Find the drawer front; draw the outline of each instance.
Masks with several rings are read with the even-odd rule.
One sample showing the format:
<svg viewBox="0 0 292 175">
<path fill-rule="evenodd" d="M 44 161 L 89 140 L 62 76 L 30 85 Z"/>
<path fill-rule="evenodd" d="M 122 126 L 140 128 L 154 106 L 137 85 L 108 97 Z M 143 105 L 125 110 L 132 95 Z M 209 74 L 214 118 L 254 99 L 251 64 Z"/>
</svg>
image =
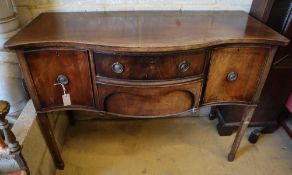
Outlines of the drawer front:
<svg viewBox="0 0 292 175">
<path fill-rule="evenodd" d="M 160 55 L 151 55 L 153 56 L 146 55 L 142 56 L 124 55 L 116 55 L 108 54 L 94 53 L 94 57 L 97 76 L 112 78 L 116 79 L 135 80 L 161 80 L 174 79 L 193 76 L 198 75 L 202 73 L 204 68 L 206 52 L 204 51 L 196 51 L 198 52 L 184 53 L 180 53 Z"/>
<path fill-rule="evenodd" d="M 95 106 L 94 102 L 90 72 L 88 52 L 81 50 L 38 50 L 34 51 L 27 51 L 24 53 L 37 93 L 40 103 L 42 108 L 47 108 L 59 106 L 64 106 L 62 98 L 63 92 L 61 85 L 54 85 L 57 81 L 58 75 L 66 75 L 69 84 L 65 85 L 66 92 L 70 94 L 71 104 L 77 106 Z"/>
<path fill-rule="evenodd" d="M 200 98 L 202 82 L 200 81 L 195 82 L 193 81 L 188 83 L 172 85 L 156 86 L 124 86 L 118 85 L 97 83 L 99 93 L 98 102 L 98 106 L 100 110 L 117 114 L 135 116 L 160 116 L 174 114 L 183 112 L 199 106 L 199 102 Z"/>
<path fill-rule="evenodd" d="M 204 99 L 204 103 L 227 102 L 241 102 L 248 103 L 252 102 L 254 94 L 257 89 L 266 60 L 269 48 L 255 47 L 226 47 L 222 48 L 218 48 L 214 49 L 212 54 L 211 59 Z"/>
</svg>

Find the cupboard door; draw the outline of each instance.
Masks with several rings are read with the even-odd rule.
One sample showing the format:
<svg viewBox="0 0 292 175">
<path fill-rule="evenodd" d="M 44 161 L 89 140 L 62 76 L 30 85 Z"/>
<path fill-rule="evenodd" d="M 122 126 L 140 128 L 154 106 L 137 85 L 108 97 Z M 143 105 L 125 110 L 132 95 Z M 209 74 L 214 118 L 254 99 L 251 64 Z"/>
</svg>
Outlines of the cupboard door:
<svg viewBox="0 0 292 175">
<path fill-rule="evenodd" d="M 213 50 L 211 58 L 204 100 L 204 104 L 224 102 L 252 103 L 253 97 L 257 89 L 266 60 L 269 48 L 259 47 L 223 47 L 221 48 L 217 48 Z"/>
<path fill-rule="evenodd" d="M 86 106 L 91 107 L 95 106 L 94 102 L 89 62 L 88 52 L 85 50 L 34 50 L 32 51 L 27 51 L 24 53 L 33 81 L 42 108 L 64 107 L 62 96 L 64 92 L 61 85 L 55 85 L 59 76 L 68 79 L 68 84 L 65 85 L 66 93 L 70 94 L 71 106 Z"/>
</svg>

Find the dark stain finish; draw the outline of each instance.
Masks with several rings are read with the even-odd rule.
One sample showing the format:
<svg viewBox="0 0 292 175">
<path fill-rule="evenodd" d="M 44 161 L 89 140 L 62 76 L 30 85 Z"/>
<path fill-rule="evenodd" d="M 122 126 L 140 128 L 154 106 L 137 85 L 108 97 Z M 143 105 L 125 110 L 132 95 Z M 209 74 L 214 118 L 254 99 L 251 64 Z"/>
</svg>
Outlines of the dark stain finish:
<svg viewBox="0 0 292 175">
<path fill-rule="evenodd" d="M 136 56 L 115 54 L 115 55 L 110 54 L 106 54 L 94 53 L 95 64 L 97 76 L 119 79 L 132 80 L 162 80 L 175 79 L 193 76 L 195 76 L 203 73 L 203 68 L 204 70 L 206 52 L 204 50 L 202 51 L 187 53 L 178 53 L 159 55 L 142 55 Z M 118 73 L 114 72 L 113 67 L 115 63 L 119 63 L 123 68 L 122 72 Z"/>
<path fill-rule="evenodd" d="M 63 91 L 61 85 L 54 85 L 57 81 L 57 77 L 60 75 L 65 75 L 69 81 L 68 85 L 65 85 L 66 93 L 69 93 L 71 97 L 72 106 L 76 105 L 81 106 L 95 106 L 94 101 L 90 71 L 88 53 L 86 50 L 81 50 L 57 49 L 55 50 L 42 50 L 26 51 L 24 54 L 36 89 L 41 106 L 41 108 L 55 107 L 60 106 L 64 106 L 62 99 Z"/>
</svg>

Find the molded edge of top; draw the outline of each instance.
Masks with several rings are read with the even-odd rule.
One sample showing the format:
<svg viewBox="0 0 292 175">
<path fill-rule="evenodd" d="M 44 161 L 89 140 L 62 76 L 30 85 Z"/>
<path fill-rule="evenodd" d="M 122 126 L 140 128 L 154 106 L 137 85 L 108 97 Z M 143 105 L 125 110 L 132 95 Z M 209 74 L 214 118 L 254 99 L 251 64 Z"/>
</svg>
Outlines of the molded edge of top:
<svg viewBox="0 0 292 175">
<path fill-rule="evenodd" d="M 281 37 L 273 38 L 249 37 L 230 37 L 220 38 L 209 41 L 194 41 L 193 45 L 192 43 L 185 45 L 170 45 L 162 46 L 160 45 L 148 47 L 130 46 L 126 46 L 98 43 L 90 42 L 86 41 L 74 40 L 67 39 L 58 41 L 58 40 L 49 39 L 45 40 L 25 41 L 17 39 L 16 36 L 20 34 L 22 30 L 12 38 L 5 42 L 4 47 L 11 49 L 23 49 L 45 47 L 71 47 L 85 49 L 93 49 L 103 51 L 133 52 L 157 52 L 178 51 L 189 50 L 208 47 L 217 46 L 227 44 L 258 44 L 269 45 L 284 46 L 289 44 L 289 39 L 288 39 L 280 34 L 277 34 Z M 77 12 L 45 12 L 36 17 L 31 23 L 36 21 L 40 16 L 48 14 L 56 14 L 73 13 Z M 130 11 L 120 11 L 120 13 L 126 12 L 132 13 Z M 272 32 L 278 33 L 269 27 L 265 26 L 270 29 L 274 31 Z M 185 12 L 195 12 L 197 11 L 182 11 Z M 29 24 L 23 28 L 24 29 L 29 27 Z M 119 13 L 118 10 L 112 13 Z M 236 12 L 234 11 L 225 11 L 228 12 Z M 242 12 L 240 12 L 247 15 L 249 14 Z M 213 11 L 216 12 L 223 12 L 221 11 Z M 160 12 L 159 10 L 154 12 Z M 168 10 L 163 12 L 169 12 Z M 105 12 L 107 13 L 111 13 L 113 12 Z M 98 13 L 103 13 L 101 12 L 95 12 Z M 81 13 L 80 11 L 76 13 Z M 142 12 L 146 11 L 139 11 Z M 134 12 L 140 12 L 136 11 Z M 199 12 L 203 11 L 198 11 Z"/>
</svg>

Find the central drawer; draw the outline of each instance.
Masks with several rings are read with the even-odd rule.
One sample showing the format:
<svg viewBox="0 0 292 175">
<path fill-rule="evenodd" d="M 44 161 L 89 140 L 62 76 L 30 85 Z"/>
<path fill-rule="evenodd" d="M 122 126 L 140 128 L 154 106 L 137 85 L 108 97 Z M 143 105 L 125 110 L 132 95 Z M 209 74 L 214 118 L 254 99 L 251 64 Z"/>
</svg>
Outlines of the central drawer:
<svg viewBox="0 0 292 175">
<path fill-rule="evenodd" d="M 128 85 L 108 84 L 110 83 L 97 82 L 98 94 L 98 99 L 97 103 L 98 109 L 103 111 L 121 115 L 147 117 L 154 116 L 158 117 L 160 116 L 171 115 L 187 111 L 199 107 L 202 84 L 201 80 L 200 80 L 176 84 L 162 85 L 154 85 L 142 86 Z"/>
<path fill-rule="evenodd" d="M 200 50 L 201 51 L 196 51 L 184 53 L 174 53 L 151 55 L 134 55 L 116 54 L 94 53 L 94 59 L 95 63 L 96 73 L 98 77 L 104 77 L 116 79 L 133 80 L 165 80 L 182 78 L 194 76 L 199 75 L 203 73 L 205 63 L 206 51 Z"/>
</svg>

